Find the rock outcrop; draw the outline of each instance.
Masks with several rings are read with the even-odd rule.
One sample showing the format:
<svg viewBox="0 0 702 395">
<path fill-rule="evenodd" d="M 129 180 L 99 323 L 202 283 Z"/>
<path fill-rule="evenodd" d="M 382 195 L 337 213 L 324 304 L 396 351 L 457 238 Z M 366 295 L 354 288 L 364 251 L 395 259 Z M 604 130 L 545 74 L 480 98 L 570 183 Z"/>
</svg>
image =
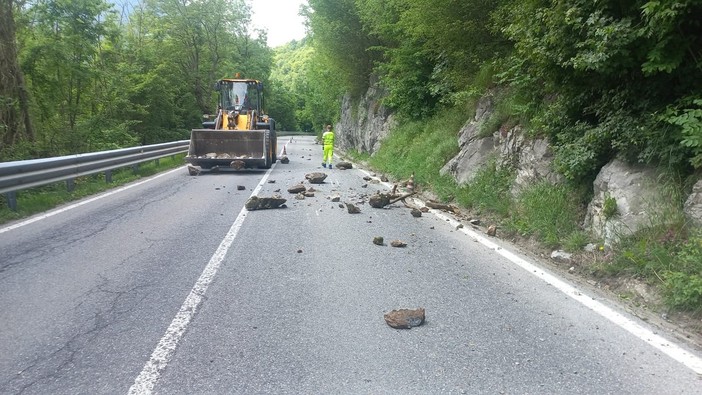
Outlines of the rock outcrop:
<svg viewBox="0 0 702 395">
<path fill-rule="evenodd" d="M 671 213 L 681 213 L 681 208 L 690 223 L 702 228 L 702 179 L 695 184 L 683 207 L 668 195 L 660 183 L 660 174 L 652 167 L 627 164 L 619 160 L 615 160 L 602 168 L 593 185 L 594 195 L 588 206 L 584 229 L 609 245 L 623 236 L 634 233 L 643 227 L 672 220 Z M 450 175 L 460 184 L 469 184 L 484 167 L 494 162 L 498 168 L 508 167 L 516 172 L 511 189 L 512 194 L 518 199 L 520 192 L 530 185 L 541 182 L 556 184 L 564 182 L 564 178 L 553 169 L 554 154 L 547 138 L 534 138 L 527 136 L 519 125 L 512 127 L 502 127 L 496 132 L 485 135 L 482 126 L 491 119 L 495 111 L 493 95 L 488 93 L 477 102 L 475 116 L 462 127 L 458 135 L 459 153 L 445 164 L 439 173 L 443 175 Z M 384 92 L 374 85 L 354 108 L 349 96 L 343 99 L 341 121 L 337 128 L 341 149 L 352 149 L 371 154 L 378 150 L 381 141 L 395 124 L 393 117 L 379 102 Z M 487 234 L 494 236 L 497 228 L 490 227 Z M 610 204 L 609 210 L 614 210 L 616 215 L 604 210 L 605 204 Z"/>
<path fill-rule="evenodd" d="M 356 106 L 349 94 L 345 95 L 342 100 L 341 120 L 336 126 L 336 137 L 339 147 L 343 150 L 355 150 L 372 154 L 379 149 L 381 140 L 387 136 L 396 123 L 395 118 L 386 107 L 381 104 L 381 100 L 386 92 L 378 86 L 377 81 L 373 80 L 369 89 Z"/>
<path fill-rule="evenodd" d="M 665 223 L 665 213 L 672 209 L 671 199 L 665 198 L 665 192 L 658 181 L 660 176 L 656 169 L 648 166 L 628 164 L 620 160 L 615 159 L 603 167 L 594 181 L 594 191 L 593 198 L 588 206 L 584 227 L 596 236 L 604 241 L 605 245 L 610 245 L 617 242 L 620 238 L 634 233 L 643 227 L 655 223 Z"/>
<path fill-rule="evenodd" d="M 527 139 L 519 125 L 508 129 L 502 128 L 488 136 L 482 136 L 481 131 L 481 126 L 490 119 L 494 111 L 492 95 L 486 95 L 478 101 L 475 117 L 464 125 L 459 134 L 458 140 L 460 152 L 441 169 L 440 174 L 444 175 L 449 174 L 460 184 L 469 183 L 490 161 L 495 160 L 499 169 L 506 166 L 516 170 L 517 174 L 512 189 L 512 194 L 517 195 L 526 185 L 545 180 L 554 184 L 562 182 L 563 178 L 552 169 L 553 154 L 546 139 Z"/>
</svg>

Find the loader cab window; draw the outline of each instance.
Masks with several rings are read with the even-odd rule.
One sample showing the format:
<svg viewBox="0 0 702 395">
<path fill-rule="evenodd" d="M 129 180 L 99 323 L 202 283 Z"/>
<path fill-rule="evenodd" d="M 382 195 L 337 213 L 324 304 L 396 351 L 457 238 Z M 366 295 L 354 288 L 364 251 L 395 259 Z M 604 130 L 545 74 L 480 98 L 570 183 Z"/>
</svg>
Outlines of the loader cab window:
<svg viewBox="0 0 702 395">
<path fill-rule="evenodd" d="M 258 95 L 257 84 L 254 82 L 223 82 L 221 87 L 222 101 L 223 108 L 226 110 L 243 111 L 247 111 L 257 109 L 257 104 L 259 99 Z"/>
</svg>

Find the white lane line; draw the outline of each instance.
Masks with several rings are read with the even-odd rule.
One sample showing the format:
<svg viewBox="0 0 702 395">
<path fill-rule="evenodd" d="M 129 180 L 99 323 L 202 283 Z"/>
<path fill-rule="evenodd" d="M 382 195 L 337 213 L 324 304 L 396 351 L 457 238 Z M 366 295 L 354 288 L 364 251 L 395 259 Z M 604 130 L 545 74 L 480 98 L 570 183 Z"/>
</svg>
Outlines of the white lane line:
<svg viewBox="0 0 702 395">
<path fill-rule="evenodd" d="M 702 359 L 674 343 L 657 334 L 599 302 L 579 289 L 571 285 L 511 252 L 501 247 L 477 232 L 464 227 L 459 230 L 471 237 L 536 277 L 553 286 L 560 291 L 605 318 L 682 364 L 696 373 L 702 376 Z M 461 223 L 435 210 L 429 210 L 439 218 L 450 223 L 454 227 Z"/>
<path fill-rule="evenodd" d="M 144 180 L 115 189 L 106 192 L 59 209 L 53 210 L 37 216 L 0 229 L 0 234 L 16 229 L 21 227 L 53 216 L 81 206 L 109 196 L 143 184 L 149 182 L 177 171 L 181 171 L 184 167 L 178 167 L 178 168 L 150 177 Z"/>
<path fill-rule="evenodd" d="M 566 295 L 577 301 L 608 320 L 682 364 L 696 373 L 702 376 L 702 359 L 694 354 L 661 336 L 599 302 L 579 289 L 546 272 L 541 268 L 521 258 L 515 254 L 499 246 L 479 233 L 464 227 L 459 230 L 491 249 L 529 273 L 539 278 L 548 284 L 553 286 Z M 431 209 L 432 214 L 447 222 L 454 228 L 461 223 L 436 210 Z M 413 198 L 415 205 L 425 205 L 421 200 Z M 392 188 L 391 183 L 382 183 L 385 187 Z M 367 171 L 360 169 L 365 174 L 371 176 Z"/>
<path fill-rule="evenodd" d="M 208 263 L 161 339 L 132 386 L 127 394 L 134 395 L 140 395 L 151 394 L 161 374 L 171 360 L 179 342 L 203 300 L 207 290 L 217 273 L 229 249 L 236 237 L 246 217 L 247 210 L 242 208 L 236 219 Z M 266 182 L 276 164 L 271 167 L 265 174 L 250 196 L 255 196 Z"/>
</svg>

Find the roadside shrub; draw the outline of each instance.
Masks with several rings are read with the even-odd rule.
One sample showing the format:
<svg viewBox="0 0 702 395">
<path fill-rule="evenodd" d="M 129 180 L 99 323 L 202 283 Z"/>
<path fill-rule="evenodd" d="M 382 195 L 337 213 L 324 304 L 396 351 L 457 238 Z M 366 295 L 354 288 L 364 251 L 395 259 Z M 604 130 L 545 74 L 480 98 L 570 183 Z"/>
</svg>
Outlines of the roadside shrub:
<svg viewBox="0 0 702 395">
<path fill-rule="evenodd" d="M 670 272 L 665 275 L 665 294 L 666 302 L 672 307 L 684 310 L 696 310 L 702 308 L 702 276 L 698 275 L 689 275 L 678 272 Z"/>
<path fill-rule="evenodd" d="M 702 308 L 702 233 L 697 233 L 691 237 L 681 245 L 674 258 L 669 268 L 664 275 L 664 290 L 667 303 L 672 307 L 689 310 Z"/>
</svg>

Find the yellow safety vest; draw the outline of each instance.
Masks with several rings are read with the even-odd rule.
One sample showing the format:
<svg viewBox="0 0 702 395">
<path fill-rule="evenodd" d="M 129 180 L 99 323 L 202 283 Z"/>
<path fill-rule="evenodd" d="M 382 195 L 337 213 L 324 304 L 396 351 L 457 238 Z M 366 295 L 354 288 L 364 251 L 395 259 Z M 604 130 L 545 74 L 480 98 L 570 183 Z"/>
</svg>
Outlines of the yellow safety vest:
<svg viewBox="0 0 702 395">
<path fill-rule="evenodd" d="M 323 144 L 323 145 L 328 146 L 328 145 L 333 146 L 334 142 L 334 133 L 331 131 L 326 131 L 328 132 L 324 132 L 322 136 Z"/>
</svg>

